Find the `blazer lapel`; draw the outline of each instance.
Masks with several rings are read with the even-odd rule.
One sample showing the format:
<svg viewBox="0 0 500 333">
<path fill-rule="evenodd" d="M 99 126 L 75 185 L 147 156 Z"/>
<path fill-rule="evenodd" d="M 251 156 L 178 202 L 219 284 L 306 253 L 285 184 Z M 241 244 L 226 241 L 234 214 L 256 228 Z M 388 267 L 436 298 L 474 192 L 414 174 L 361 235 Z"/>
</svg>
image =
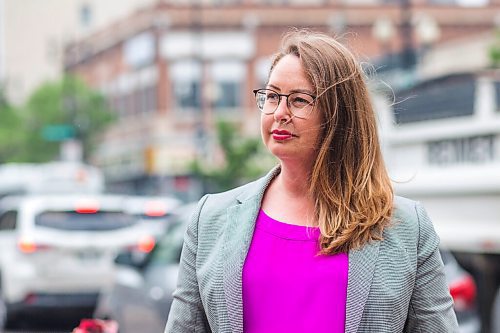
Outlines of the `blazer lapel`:
<svg viewBox="0 0 500 333">
<path fill-rule="evenodd" d="M 224 247 L 224 269 L 223 273 L 225 298 L 232 331 L 233 333 L 243 333 L 243 311 L 242 288 L 242 271 L 247 252 L 250 245 L 254 229 L 256 216 L 259 208 L 259 204 L 253 201 L 248 201 L 240 205 L 231 207 L 227 212 L 228 224 L 225 234 Z"/>
<path fill-rule="evenodd" d="M 227 219 L 223 247 L 223 281 L 227 310 L 231 328 L 233 333 L 243 333 L 243 311 L 242 288 L 242 270 L 251 241 L 253 234 L 256 220 L 264 193 L 270 182 L 279 171 L 278 167 L 272 170 L 269 174 L 259 180 L 243 194 L 237 198 L 237 205 L 227 208 Z"/>
<path fill-rule="evenodd" d="M 353 250 L 349 252 L 349 267 L 348 278 L 345 333 L 357 333 L 368 296 L 372 282 L 377 259 L 379 252 L 380 241 L 375 241 L 366 245 L 359 249 Z"/>
</svg>

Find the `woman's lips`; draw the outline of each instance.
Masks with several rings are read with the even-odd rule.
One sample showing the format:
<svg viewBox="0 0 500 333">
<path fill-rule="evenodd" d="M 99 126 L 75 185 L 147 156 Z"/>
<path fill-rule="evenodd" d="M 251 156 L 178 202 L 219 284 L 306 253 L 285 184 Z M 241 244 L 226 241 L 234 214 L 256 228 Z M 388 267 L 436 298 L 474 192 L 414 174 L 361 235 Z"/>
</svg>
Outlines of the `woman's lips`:
<svg viewBox="0 0 500 333">
<path fill-rule="evenodd" d="M 274 140 L 281 141 L 289 139 L 293 137 L 292 133 L 286 130 L 280 130 L 276 129 L 272 131 L 272 136 Z"/>
</svg>

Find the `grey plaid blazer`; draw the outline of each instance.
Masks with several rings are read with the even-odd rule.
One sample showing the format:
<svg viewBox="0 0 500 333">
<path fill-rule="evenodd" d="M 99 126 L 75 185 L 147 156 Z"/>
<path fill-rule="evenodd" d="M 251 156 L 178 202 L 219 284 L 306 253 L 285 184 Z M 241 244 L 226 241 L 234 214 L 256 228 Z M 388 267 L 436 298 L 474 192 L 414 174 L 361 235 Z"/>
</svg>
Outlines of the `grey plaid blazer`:
<svg viewBox="0 0 500 333">
<path fill-rule="evenodd" d="M 443 265 L 438 249 L 439 240 L 425 211 L 419 204 L 407 199 L 396 197 L 393 224 L 384 231 L 384 239 L 349 252 L 349 264 L 345 331 L 349 333 L 360 332 L 413 332 L 430 333 L 459 332 L 443 270 Z M 274 169 L 266 176 L 254 182 L 224 193 L 208 195 L 201 199 L 186 234 L 182 253 L 178 284 L 166 327 L 165 333 L 209 332 L 219 333 L 243 333 L 242 270 L 253 233 L 255 221 L 265 189 L 278 171 Z"/>
</svg>

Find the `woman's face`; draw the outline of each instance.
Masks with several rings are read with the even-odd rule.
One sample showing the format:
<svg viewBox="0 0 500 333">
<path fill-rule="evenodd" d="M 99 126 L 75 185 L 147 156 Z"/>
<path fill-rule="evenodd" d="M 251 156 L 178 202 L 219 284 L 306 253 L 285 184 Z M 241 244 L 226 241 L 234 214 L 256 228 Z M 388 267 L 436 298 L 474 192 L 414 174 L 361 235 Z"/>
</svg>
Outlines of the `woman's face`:
<svg viewBox="0 0 500 333">
<path fill-rule="evenodd" d="M 280 161 L 285 162 L 293 161 L 294 163 L 305 164 L 309 167 L 316 157 L 319 146 L 318 140 L 320 133 L 320 128 L 322 120 L 322 116 L 320 111 L 316 106 L 312 106 L 312 110 L 306 118 L 300 118 L 293 115 L 287 105 L 286 97 L 282 96 L 276 111 L 272 114 L 262 114 L 261 119 L 261 132 L 264 143 L 272 154 L 276 156 Z M 297 56 L 291 55 L 286 55 L 276 64 L 270 75 L 269 81 L 266 88 L 271 89 L 280 94 L 289 94 L 293 92 L 304 92 L 314 96 L 315 91 L 312 85 L 308 80 L 300 60 Z"/>
</svg>

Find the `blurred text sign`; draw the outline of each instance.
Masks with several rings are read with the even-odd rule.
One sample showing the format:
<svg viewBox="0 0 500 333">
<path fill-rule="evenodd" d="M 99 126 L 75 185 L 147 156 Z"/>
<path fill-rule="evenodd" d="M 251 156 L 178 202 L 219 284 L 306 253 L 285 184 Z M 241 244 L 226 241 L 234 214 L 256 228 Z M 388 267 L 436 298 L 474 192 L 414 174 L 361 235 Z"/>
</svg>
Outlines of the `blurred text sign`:
<svg viewBox="0 0 500 333">
<path fill-rule="evenodd" d="M 75 129 L 73 125 L 67 124 L 54 124 L 52 125 L 47 125 L 42 128 L 42 136 L 44 140 L 49 141 L 63 141 L 75 137 Z"/>
</svg>

